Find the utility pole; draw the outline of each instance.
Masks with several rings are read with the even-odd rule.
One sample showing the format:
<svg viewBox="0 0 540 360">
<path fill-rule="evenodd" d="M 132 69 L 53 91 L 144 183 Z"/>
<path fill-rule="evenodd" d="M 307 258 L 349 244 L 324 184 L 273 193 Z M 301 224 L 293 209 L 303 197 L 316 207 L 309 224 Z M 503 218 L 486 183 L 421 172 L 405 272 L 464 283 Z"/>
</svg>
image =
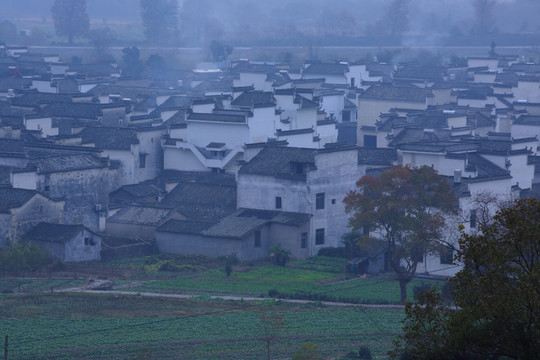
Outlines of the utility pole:
<svg viewBox="0 0 540 360">
<path fill-rule="evenodd" d="M 4 352 L 4 360 L 8 360 L 8 335 L 5 335 Z"/>
</svg>

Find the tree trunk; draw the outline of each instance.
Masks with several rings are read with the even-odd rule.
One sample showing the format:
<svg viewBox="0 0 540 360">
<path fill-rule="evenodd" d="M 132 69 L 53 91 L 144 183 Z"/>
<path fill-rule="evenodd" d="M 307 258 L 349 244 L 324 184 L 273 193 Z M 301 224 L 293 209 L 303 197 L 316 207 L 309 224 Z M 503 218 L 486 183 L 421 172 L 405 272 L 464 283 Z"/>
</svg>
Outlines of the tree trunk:
<svg viewBox="0 0 540 360">
<path fill-rule="evenodd" d="M 400 303 L 403 304 L 406 302 L 407 298 L 407 287 L 408 281 L 405 280 L 407 279 L 399 279 L 400 291 L 401 292 L 400 299 Z"/>
</svg>

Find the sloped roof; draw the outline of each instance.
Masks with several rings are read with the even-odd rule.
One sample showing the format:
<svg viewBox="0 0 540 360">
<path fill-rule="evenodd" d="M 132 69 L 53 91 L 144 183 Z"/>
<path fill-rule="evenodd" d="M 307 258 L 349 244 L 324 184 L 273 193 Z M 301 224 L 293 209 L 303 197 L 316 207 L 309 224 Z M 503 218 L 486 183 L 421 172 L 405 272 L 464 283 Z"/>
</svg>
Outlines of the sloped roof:
<svg viewBox="0 0 540 360">
<path fill-rule="evenodd" d="M 380 85 L 372 85 L 361 94 L 359 95 L 359 99 L 370 99 L 389 100 L 398 101 L 421 102 L 425 102 L 427 96 L 433 93 L 430 89 L 421 88 L 410 86 L 398 86 L 382 84 Z"/>
<path fill-rule="evenodd" d="M 87 127 L 81 131 L 82 143 L 85 144 L 89 144 L 94 143 L 97 148 L 112 150 L 130 150 L 132 145 L 139 143 L 136 130 L 131 128 L 109 127 Z"/>
<path fill-rule="evenodd" d="M 89 103 L 65 102 L 55 102 L 48 105 L 38 113 L 42 116 L 63 117 L 75 118 L 98 119 L 98 117 L 102 115 L 101 110 L 103 105 L 99 104 Z"/>
<path fill-rule="evenodd" d="M 23 205 L 27 202 L 34 196 L 39 193 L 37 191 L 33 190 L 20 189 L 6 188 L 0 188 L 0 213 L 8 213 L 10 208 L 17 208 Z"/>
<path fill-rule="evenodd" d="M 231 102 L 231 105 L 235 106 L 244 107 L 270 107 L 275 106 L 276 102 L 272 92 L 254 91 L 250 91 L 248 92 L 244 92 Z"/>
<path fill-rule="evenodd" d="M 275 211 L 270 210 L 248 209 L 242 208 L 223 218 L 218 223 L 212 224 L 206 222 L 194 221 L 186 221 L 170 220 L 156 230 L 160 231 L 190 234 L 199 234 L 204 236 L 241 239 L 255 231 L 262 226 L 269 223 L 276 223 L 294 226 L 300 226 L 309 221 L 311 215 L 303 213 Z"/>
<path fill-rule="evenodd" d="M 90 231 L 82 225 L 53 224 L 53 223 L 41 222 L 33 228 L 25 235 L 25 239 L 33 241 L 46 242 L 65 244 L 71 240 L 81 232 L 85 230 Z"/>
<path fill-rule="evenodd" d="M 238 115 L 231 115 L 212 113 L 192 113 L 187 116 L 187 121 L 208 121 L 213 122 L 234 123 L 246 123 L 246 116 Z"/>
<path fill-rule="evenodd" d="M 66 154 L 55 156 L 51 156 L 36 158 L 29 161 L 29 166 L 34 166 L 38 169 L 39 173 L 45 174 L 48 173 L 52 173 L 101 168 L 107 167 L 107 164 L 97 157 L 91 154 L 86 154 L 82 153 L 80 154 Z"/>
<path fill-rule="evenodd" d="M 251 174 L 269 176 L 287 177 L 301 179 L 305 179 L 305 170 L 315 164 L 314 158 L 317 151 L 316 149 L 285 147 L 265 147 L 261 152 L 239 170 L 239 174 Z M 301 166 L 304 170 L 302 173 L 299 172 Z"/>
<path fill-rule="evenodd" d="M 434 81 L 438 81 L 442 80 L 444 75 L 448 72 L 446 67 L 434 66 L 409 65 L 399 69 L 394 75 L 394 78 L 409 79 L 413 79 Z"/>
<path fill-rule="evenodd" d="M 169 216 L 173 213 L 172 209 L 149 207 L 127 206 L 120 210 L 107 220 L 111 222 L 134 224 L 156 226 L 160 224 Z"/>
<path fill-rule="evenodd" d="M 348 70 L 348 65 L 339 63 L 313 63 L 303 69 L 303 74 L 328 75 L 344 75 Z"/>
<path fill-rule="evenodd" d="M 358 149 L 358 164 L 375 165 L 380 165 L 389 166 L 393 165 L 393 161 L 397 161 L 397 153 L 396 149 L 386 148 L 366 148 L 362 147 Z"/>
</svg>

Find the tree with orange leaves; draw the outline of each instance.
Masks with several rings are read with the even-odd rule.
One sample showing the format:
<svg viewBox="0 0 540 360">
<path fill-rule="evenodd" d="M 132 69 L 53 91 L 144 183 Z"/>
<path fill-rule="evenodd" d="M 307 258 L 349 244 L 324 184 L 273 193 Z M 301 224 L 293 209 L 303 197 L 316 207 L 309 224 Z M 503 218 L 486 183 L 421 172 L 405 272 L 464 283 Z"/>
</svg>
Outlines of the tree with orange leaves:
<svg viewBox="0 0 540 360">
<path fill-rule="evenodd" d="M 363 229 L 367 229 L 386 242 L 389 264 L 393 270 L 400 285 L 401 297 L 401 303 L 405 302 L 407 298 L 406 286 L 412 279 L 415 273 L 419 259 L 424 253 L 433 253 L 441 249 L 440 242 L 445 222 L 444 214 L 453 213 L 457 208 L 457 201 L 454 193 L 449 183 L 429 167 L 412 168 L 408 166 L 398 166 L 387 169 L 377 177 L 366 175 L 356 182 L 357 189 L 349 192 L 344 200 L 347 212 L 353 214 L 349 219 L 349 225 L 354 232 Z"/>
</svg>

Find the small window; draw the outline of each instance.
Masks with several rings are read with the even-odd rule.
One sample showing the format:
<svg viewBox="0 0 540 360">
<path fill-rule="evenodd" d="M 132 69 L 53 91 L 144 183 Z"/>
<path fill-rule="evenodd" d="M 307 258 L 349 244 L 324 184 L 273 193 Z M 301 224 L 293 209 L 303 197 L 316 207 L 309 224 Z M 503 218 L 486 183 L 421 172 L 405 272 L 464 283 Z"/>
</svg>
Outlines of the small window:
<svg viewBox="0 0 540 360">
<path fill-rule="evenodd" d="M 424 252 L 422 248 L 417 248 L 412 255 L 413 255 L 412 261 L 416 261 L 419 263 L 423 263 L 424 256 Z"/>
<path fill-rule="evenodd" d="M 84 245 L 86 246 L 90 246 L 90 239 L 89 237 L 85 237 L 84 240 Z"/>
<path fill-rule="evenodd" d="M 440 264 L 452 264 L 453 262 L 453 250 L 455 250 L 451 247 L 447 247 L 440 251 Z"/>
<path fill-rule="evenodd" d="M 46 193 L 50 192 L 50 185 L 46 185 L 44 188 L 44 190 Z"/>
<path fill-rule="evenodd" d="M 332 199 L 331 203 L 333 204 L 331 205 L 335 205 L 336 203 L 336 199 Z"/>
<path fill-rule="evenodd" d="M 307 232 L 303 232 L 302 234 L 301 232 L 301 248 L 303 249 L 307 248 L 308 234 Z"/>
<path fill-rule="evenodd" d="M 317 193 L 316 196 L 316 209 L 324 209 L 325 207 L 325 193 Z"/>
<path fill-rule="evenodd" d="M 325 229 L 323 228 L 318 228 L 320 229 L 316 229 L 315 238 L 315 245 L 323 245 L 325 241 Z"/>
<path fill-rule="evenodd" d="M 275 208 L 278 209 L 282 209 L 282 198 L 278 196 L 276 196 L 275 199 Z"/>
<path fill-rule="evenodd" d="M 146 166 L 146 154 L 139 154 L 139 168 L 145 168 Z"/>
<path fill-rule="evenodd" d="M 377 136 L 373 135 L 364 135 L 364 147 L 367 148 L 376 148 L 377 146 Z"/>
<path fill-rule="evenodd" d="M 477 217 L 476 210 L 471 210 L 470 213 L 470 228 L 476 228 L 477 226 Z"/>
<path fill-rule="evenodd" d="M 260 248 L 261 246 L 261 231 L 255 231 L 254 236 L 254 247 L 256 248 Z"/>
</svg>

